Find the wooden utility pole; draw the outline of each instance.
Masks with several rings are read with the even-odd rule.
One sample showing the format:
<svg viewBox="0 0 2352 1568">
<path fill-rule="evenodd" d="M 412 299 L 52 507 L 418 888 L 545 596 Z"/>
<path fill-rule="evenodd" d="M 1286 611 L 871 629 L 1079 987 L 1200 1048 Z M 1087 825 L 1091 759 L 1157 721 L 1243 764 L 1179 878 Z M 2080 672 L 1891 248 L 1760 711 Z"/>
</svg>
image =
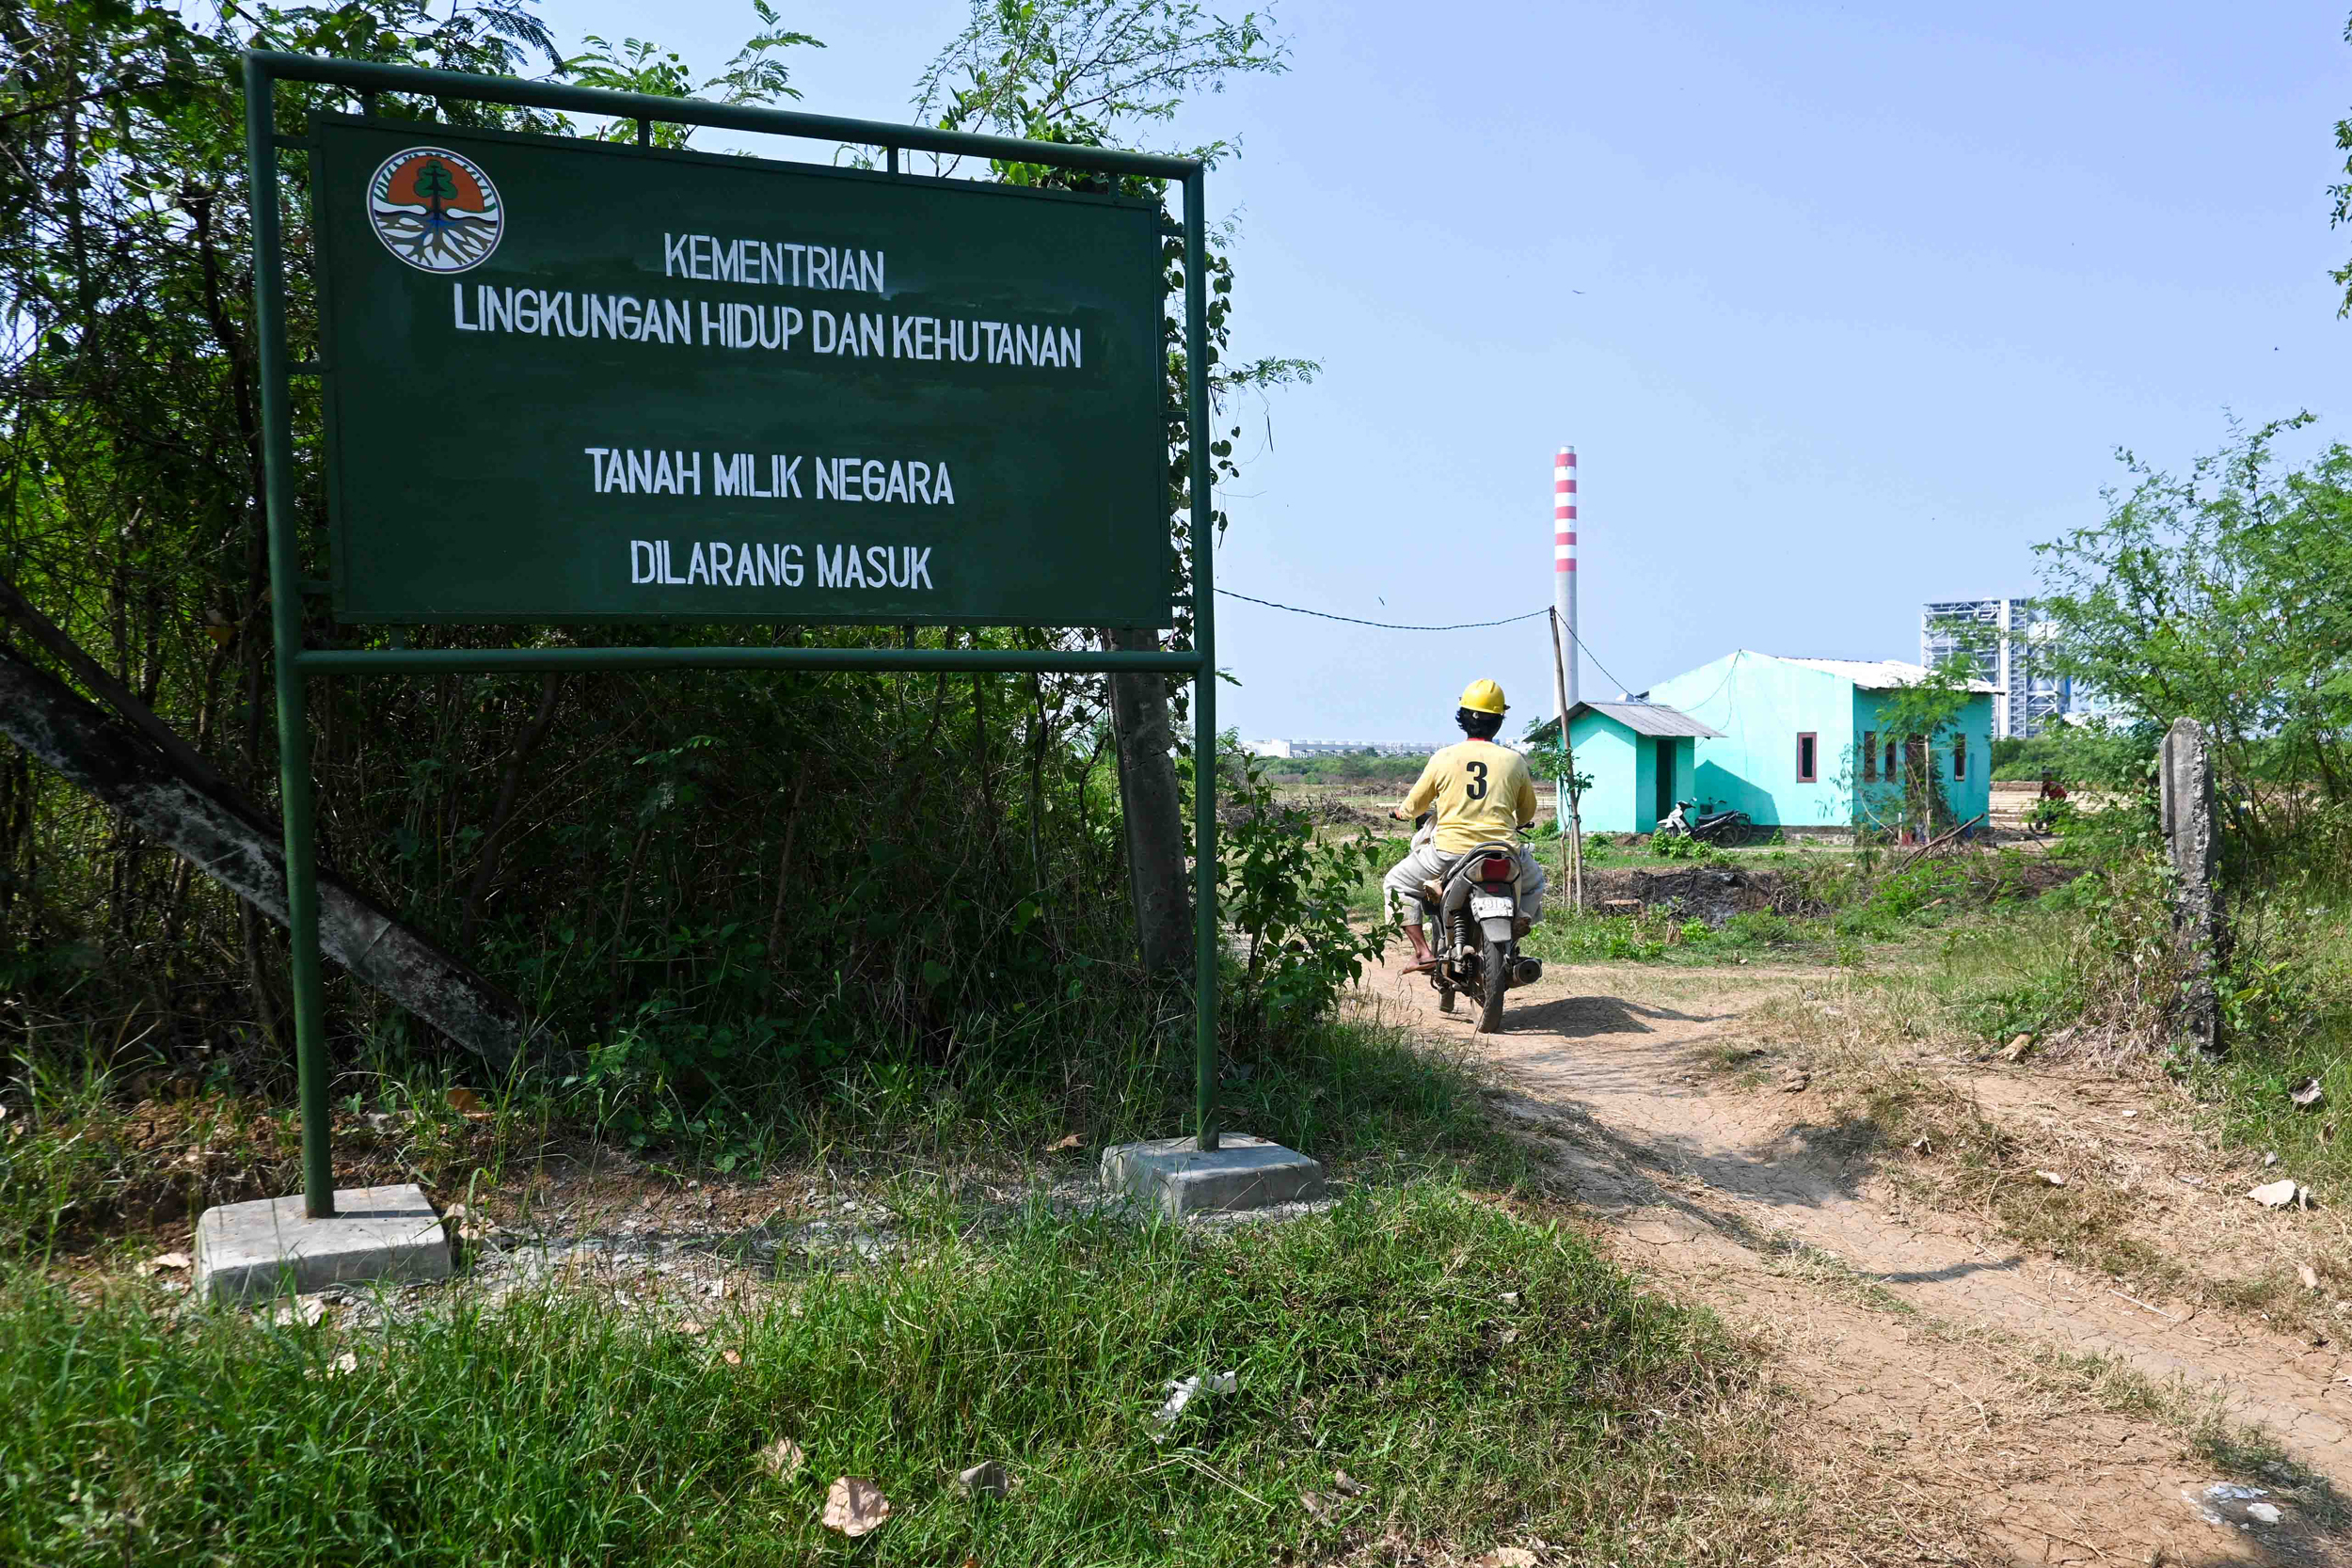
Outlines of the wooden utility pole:
<svg viewBox="0 0 2352 1568">
<path fill-rule="evenodd" d="M 1581 812 L 1578 793 L 1573 786 L 1575 769 L 1567 707 L 1565 664 L 1560 614 L 1555 607 L 1550 621 L 1555 659 L 1555 688 L 1560 703 L 1558 721 L 1562 774 L 1557 787 L 1565 802 L 1565 828 L 1561 869 L 1569 881 L 1572 909 L 1582 911 Z"/>
</svg>

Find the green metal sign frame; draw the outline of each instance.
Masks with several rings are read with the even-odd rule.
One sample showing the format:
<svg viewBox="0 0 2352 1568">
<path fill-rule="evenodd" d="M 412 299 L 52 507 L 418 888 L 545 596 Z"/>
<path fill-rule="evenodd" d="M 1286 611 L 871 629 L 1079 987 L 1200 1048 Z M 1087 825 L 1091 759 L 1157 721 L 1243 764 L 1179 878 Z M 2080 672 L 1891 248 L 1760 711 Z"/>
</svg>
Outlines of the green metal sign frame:
<svg viewBox="0 0 2352 1568">
<path fill-rule="evenodd" d="M 1213 555 L 1211 531 L 1203 164 L 1190 159 L 389 65 L 258 51 L 244 55 L 247 144 L 287 889 L 308 1214 L 325 1218 L 335 1209 L 306 677 L 310 675 L 686 669 L 1183 673 L 1193 678 L 1195 736 L 1207 738 L 1209 766 L 1195 765 L 1196 1139 L 1203 1152 L 1217 1148 L 1215 1101 L 1217 960 Z M 280 215 L 279 150 L 310 149 L 310 139 L 278 133 L 275 91 L 279 81 L 342 87 L 362 96 L 393 93 L 575 112 L 639 123 L 641 141 L 653 122 L 677 123 L 881 148 L 895 173 L 902 150 L 1004 160 L 1180 182 L 1184 193 L 1185 401 L 1182 420 L 1190 436 L 1193 648 L 1168 651 L 1082 650 L 1034 651 L 786 648 L 530 648 L 468 649 L 306 650 L 302 644 L 304 578 L 294 496 L 295 473 Z"/>
</svg>

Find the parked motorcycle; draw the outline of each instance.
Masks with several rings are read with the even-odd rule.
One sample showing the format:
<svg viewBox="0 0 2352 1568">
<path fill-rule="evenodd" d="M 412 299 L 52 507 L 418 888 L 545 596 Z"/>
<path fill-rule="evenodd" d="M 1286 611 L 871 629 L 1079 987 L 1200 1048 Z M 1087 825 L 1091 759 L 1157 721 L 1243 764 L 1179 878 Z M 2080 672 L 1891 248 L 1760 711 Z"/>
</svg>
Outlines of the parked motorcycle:
<svg viewBox="0 0 2352 1568">
<path fill-rule="evenodd" d="M 1438 967 L 1431 976 L 1441 1012 L 1453 1012 L 1457 993 L 1477 998 L 1481 1006 L 1480 1032 L 1500 1033 L 1506 990 L 1541 978 L 1542 961 L 1520 955 L 1517 944 L 1523 932 L 1518 914 L 1521 866 L 1515 844 L 1492 840 L 1479 845 L 1457 858 L 1443 879 L 1423 881 L 1421 901 Z"/>
<path fill-rule="evenodd" d="M 1734 810 L 1700 814 L 1694 817 L 1690 815 L 1696 802 L 1678 800 L 1667 817 L 1658 825 L 1656 832 L 1662 836 L 1687 836 L 1702 842 L 1722 846 L 1732 846 L 1744 842 L 1752 827 L 1751 818 L 1744 813 Z"/>
</svg>

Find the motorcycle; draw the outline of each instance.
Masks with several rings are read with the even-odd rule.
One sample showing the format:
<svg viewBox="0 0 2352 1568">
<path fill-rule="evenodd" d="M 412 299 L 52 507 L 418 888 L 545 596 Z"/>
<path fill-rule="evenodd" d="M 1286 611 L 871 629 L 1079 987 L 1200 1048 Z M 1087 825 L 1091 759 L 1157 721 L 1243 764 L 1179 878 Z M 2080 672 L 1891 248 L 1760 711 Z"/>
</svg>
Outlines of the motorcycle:
<svg viewBox="0 0 2352 1568">
<path fill-rule="evenodd" d="M 1698 841 L 1722 846 L 1737 845 L 1745 841 L 1752 826 L 1751 818 L 1744 813 L 1733 810 L 1699 814 L 1694 819 L 1688 815 L 1696 802 L 1678 800 L 1667 817 L 1658 825 L 1657 833 L 1661 836 L 1687 836 Z"/>
<path fill-rule="evenodd" d="M 1541 978 L 1542 961 L 1520 954 L 1517 943 L 1527 928 L 1518 913 L 1521 869 L 1517 846 L 1499 840 L 1480 844 L 1455 859 L 1442 879 L 1423 880 L 1421 895 L 1423 922 L 1438 962 L 1431 976 L 1441 1012 L 1453 1013 L 1457 993 L 1478 999 L 1481 1008 L 1480 1032 L 1501 1033 L 1506 991 Z"/>
</svg>

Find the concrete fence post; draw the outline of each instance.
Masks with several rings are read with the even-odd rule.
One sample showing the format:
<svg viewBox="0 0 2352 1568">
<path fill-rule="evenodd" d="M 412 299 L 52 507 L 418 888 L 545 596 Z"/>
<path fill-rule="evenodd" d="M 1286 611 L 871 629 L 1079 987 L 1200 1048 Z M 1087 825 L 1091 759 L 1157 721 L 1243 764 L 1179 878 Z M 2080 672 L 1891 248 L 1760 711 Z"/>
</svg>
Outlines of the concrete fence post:
<svg viewBox="0 0 2352 1568">
<path fill-rule="evenodd" d="M 2224 944 L 2223 915 L 2214 883 L 2217 859 L 2216 800 L 2210 743 L 2201 723 L 2185 717 L 2173 722 L 2163 740 L 2160 757 L 2162 830 L 2176 879 L 2174 925 L 2185 959 L 2184 1003 L 2185 1035 L 2208 1053 L 2218 1050 L 2218 1003 L 2214 980 Z"/>
</svg>

